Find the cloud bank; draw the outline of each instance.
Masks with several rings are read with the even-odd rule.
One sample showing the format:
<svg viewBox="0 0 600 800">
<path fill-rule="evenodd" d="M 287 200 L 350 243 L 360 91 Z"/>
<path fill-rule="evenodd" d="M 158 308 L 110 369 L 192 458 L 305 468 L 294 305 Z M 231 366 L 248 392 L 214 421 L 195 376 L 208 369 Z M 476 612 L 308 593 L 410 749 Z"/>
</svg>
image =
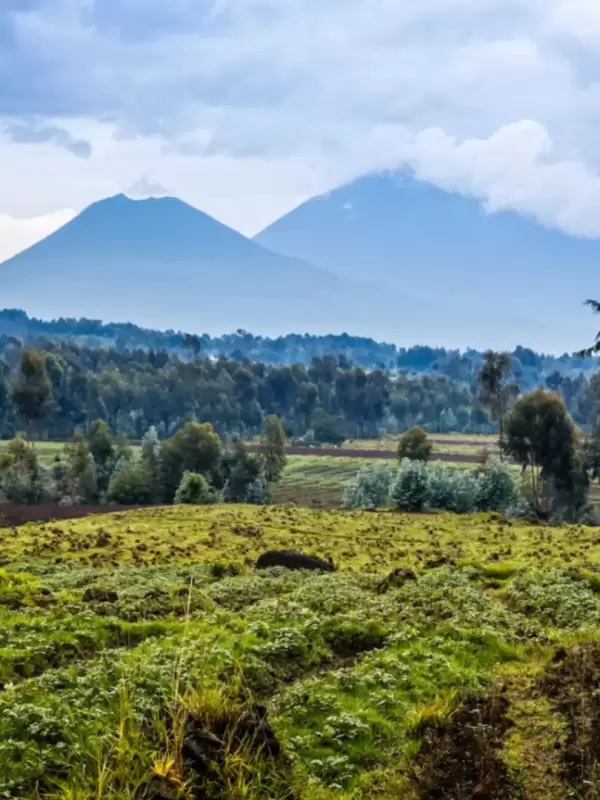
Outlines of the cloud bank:
<svg viewBox="0 0 600 800">
<path fill-rule="evenodd" d="M 373 170 L 412 167 L 417 175 L 442 187 L 481 198 L 490 211 L 510 208 L 577 235 L 600 236 L 600 145 L 597 134 L 600 109 L 600 7 L 595 0 L 422 0 L 418 4 L 379 0 L 147 0 L 7 0 L 0 9 L 0 166 L 0 214 L 36 220 L 63 209 L 78 209 L 100 197 L 136 186 L 147 194 L 165 188 L 249 234 L 306 198 Z"/>
</svg>

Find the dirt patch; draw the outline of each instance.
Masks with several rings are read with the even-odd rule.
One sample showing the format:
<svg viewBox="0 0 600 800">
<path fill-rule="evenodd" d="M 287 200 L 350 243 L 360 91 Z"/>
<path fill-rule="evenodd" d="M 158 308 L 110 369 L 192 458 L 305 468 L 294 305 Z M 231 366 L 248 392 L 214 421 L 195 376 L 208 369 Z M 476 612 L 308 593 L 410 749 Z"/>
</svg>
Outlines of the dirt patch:
<svg viewBox="0 0 600 800">
<path fill-rule="evenodd" d="M 510 781 L 507 769 L 501 757 L 505 737 L 511 726 L 507 716 L 509 703 L 501 693 L 492 697 L 480 698 L 469 698 L 446 723 L 429 721 L 421 726 L 418 732 L 421 743 L 421 751 L 414 777 L 415 793 L 419 800 L 470 800 L 475 797 L 481 800 L 519 800 L 522 794 Z"/>
<path fill-rule="evenodd" d="M 600 643 L 594 642 L 560 649 L 554 658 L 543 681 L 543 688 L 554 707 L 561 715 L 566 725 L 566 740 L 563 745 L 562 760 L 563 780 L 573 788 L 572 798 L 600 798 Z"/>
<path fill-rule="evenodd" d="M 56 520 L 63 520 L 83 518 L 89 516 L 136 510 L 140 508 L 139 506 L 66 506 L 54 505 L 32 506 L 5 504 L 0 506 L 0 528 L 12 528 L 31 523 L 44 523 Z"/>
</svg>

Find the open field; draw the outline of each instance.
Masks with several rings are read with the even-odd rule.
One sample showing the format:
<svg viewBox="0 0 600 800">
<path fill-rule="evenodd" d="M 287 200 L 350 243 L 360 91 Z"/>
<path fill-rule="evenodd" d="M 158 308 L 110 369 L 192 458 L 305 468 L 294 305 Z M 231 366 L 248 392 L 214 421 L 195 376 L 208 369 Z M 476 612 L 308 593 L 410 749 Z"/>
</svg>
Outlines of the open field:
<svg viewBox="0 0 600 800">
<path fill-rule="evenodd" d="M 395 458 L 400 437 L 396 436 L 382 439 L 367 439 L 347 440 L 340 448 L 334 448 L 327 446 L 308 448 L 292 446 L 287 447 L 291 454 L 303 454 L 310 453 L 316 455 L 334 455 L 353 457 L 361 457 L 363 451 L 367 451 L 368 457 L 385 458 Z M 464 434 L 434 434 L 429 437 L 434 445 L 434 458 L 444 456 L 443 460 L 452 460 L 445 457 L 456 453 L 464 462 L 466 456 L 470 456 L 473 462 L 478 461 L 481 453 L 486 449 L 493 453 L 497 451 L 497 436 L 471 436 Z M 38 453 L 41 463 L 47 465 L 64 452 L 65 443 L 37 441 L 34 445 Z"/>
<path fill-rule="evenodd" d="M 349 800 L 353 798 L 556 800 L 597 797 L 600 657 L 600 534 L 584 526 L 552 528 L 482 515 L 467 517 L 217 506 L 146 510 L 0 531 L 3 566 L 0 576 L 0 798 L 79 800 L 268 800 Z M 253 559 L 270 548 L 296 549 L 335 560 L 337 573 L 254 572 Z M 403 568 L 390 581 L 383 580 L 394 566 Z"/>
<path fill-rule="evenodd" d="M 457 434 L 430 434 L 429 437 L 434 446 L 434 452 L 463 452 L 475 455 L 486 448 L 492 451 L 498 450 L 498 435 L 472 435 L 456 433 Z M 397 435 L 379 439 L 355 439 L 344 442 L 340 449 L 360 449 L 396 452 L 398 447 L 401 436 Z"/>
<path fill-rule="evenodd" d="M 279 504 L 295 504 L 301 506 L 320 508 L 338 508 L 341 502 L 345 485 L 354 478 L 360 468 L 377 462 L 366 458 L 355 458 L 309 455 L 307 456 L 288 456 L 288 460 L 281 483 L 274 490 L 274 501 Z"/>
</svg>

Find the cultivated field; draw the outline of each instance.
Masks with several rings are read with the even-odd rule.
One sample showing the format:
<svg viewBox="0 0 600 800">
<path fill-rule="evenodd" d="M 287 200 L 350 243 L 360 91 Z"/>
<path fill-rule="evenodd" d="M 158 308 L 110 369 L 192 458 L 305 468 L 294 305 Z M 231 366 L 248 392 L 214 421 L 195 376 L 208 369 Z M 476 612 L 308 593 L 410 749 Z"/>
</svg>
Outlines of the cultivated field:
<svg viewBox="0 0 600 800">
<path fill-rule="evenodd" d="M 598 797 L 600 706 L 600 537 L 597 530 L 581 527 L 550 528 L 483 515 L 470 517 L 219 506 L 157 509 L 1 530 L 0 615 L 0 798 L 80 800 L 199 800 L 414 798 L 557 800 Z M 254 558 L 271 548 L 292 548 L 335 560 L 337 573 L 254 572 Z"/>
</svg>

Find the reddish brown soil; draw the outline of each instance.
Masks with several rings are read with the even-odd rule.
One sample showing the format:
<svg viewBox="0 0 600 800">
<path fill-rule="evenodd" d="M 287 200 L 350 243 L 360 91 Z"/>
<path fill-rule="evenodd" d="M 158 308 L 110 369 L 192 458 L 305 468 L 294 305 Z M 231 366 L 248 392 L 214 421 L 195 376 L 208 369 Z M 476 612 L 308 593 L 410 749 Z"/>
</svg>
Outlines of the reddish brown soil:
<svg viewBox="0 0 600 800">
<path fill-rule="evenodd" d="M 397 456 L 396 452 L 388 450 L 376 450 L 339 448 L 333 447 L 326 448 L 322 447 L 315 448 L 294 446 L 286 447 L 286 454 L 294 456 L 330 457 L 397 460 Z M 477 454 L 439 453 L 433 453 L 431 457 L 431 461 L 441 461 L 459 463 L 479 463 L 481 459 Z"/>
<path fill-rule="evenodd" d="M 137 507 L 113 506 L 62 506 L 56 505 L 34 506 L 10 505 L 0 505 L 0 527 L 15 527 L 29 523 L 46 522 L 54 520 L 81 518 L 94 515 L 133 510 Z"/>
</svg>

